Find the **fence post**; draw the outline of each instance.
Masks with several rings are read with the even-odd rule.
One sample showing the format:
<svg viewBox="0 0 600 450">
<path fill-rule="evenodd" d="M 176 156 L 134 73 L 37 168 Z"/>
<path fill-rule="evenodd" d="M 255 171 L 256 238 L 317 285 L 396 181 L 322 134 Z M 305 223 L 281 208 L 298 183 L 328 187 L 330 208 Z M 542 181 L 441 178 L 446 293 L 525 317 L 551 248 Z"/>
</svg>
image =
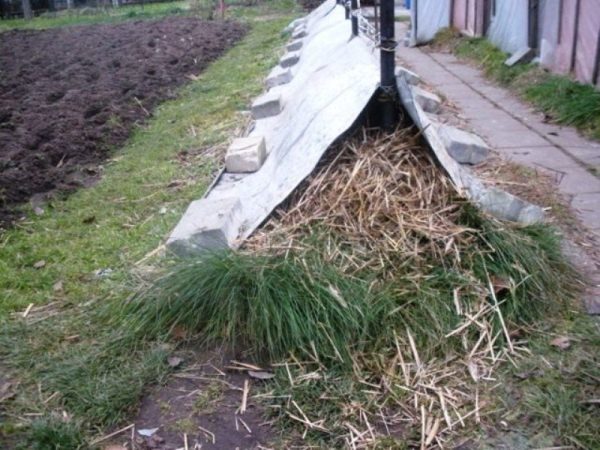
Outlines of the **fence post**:
<svg viewBox="0 0 600 450">
<path fill-rule="evenodd" d="M 386 130 L 390 131 L 395 128 L 397 120 L 396 106 L 397 98 L 397 89 L 395 77 L 395 52 L 396 48 L 395 33 L 395 9 L 394 0 L 381 0 L 380 13 L 380 78 L 381 92 L 380 99 L 382 115 L 382 127 Z"/>
<path fill-rule="evenodd" d="M 343 3 L 345 10 L 345 18 L 346 20 L 350 18 L 350 0 L 345 0 Z"/>
<path fill-rule="evenodd" d="M 358 18 L 357 14 L 358 4 L 357 0 L 351 0 L 351 20 L 352 32 L 352 36 L 358 36 Z"/>
</svg>

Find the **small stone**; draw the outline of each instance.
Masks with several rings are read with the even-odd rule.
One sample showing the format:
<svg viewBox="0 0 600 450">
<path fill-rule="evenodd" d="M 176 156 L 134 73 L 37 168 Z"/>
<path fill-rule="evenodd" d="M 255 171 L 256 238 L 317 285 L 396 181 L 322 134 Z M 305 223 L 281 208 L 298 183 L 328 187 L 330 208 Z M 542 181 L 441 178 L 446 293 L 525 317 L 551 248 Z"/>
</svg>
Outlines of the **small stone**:
<svg viewBox="0 0 600 450">
<path fill-rule="evenodd" d="M 298 39 L 291 42 L 286 46 L 286 50 L 290 52 L 295 51 L 297 51 L 301 49 L 303 45 L 303 41 L 302 39 Z"/>
<path fill-rule="evenodd" d="M 260 136 L 236 138 L 230 145 L 225 158 L 226 170 L 231 173 L 243 173 L 254 172 L 260 169 L 266 157 L 266 146 L 264 138 Z"/>
<path fill-rule="evenodd" d="M 300 57 L 300 52 L 296 51 L 298 52 L 290 52 L 285 55 L 281 58 L 280 63 L 281 67 L 286 68 L 290 67 L 294 65 L 299 61 Z"/>
<path fill-rule="evenodd" d="M 445 125 L 439 126 L 439 134 L 450 156 L 460 163 L 467 164 L 477 164 L 485 160 L 489 152 L 489 148 L 485 142 L 478 136 L 451 126 Z"/>
<path fill-rule="evenodd" d="M 413 87 L 413 93 L 416 101 L 421 107 L 425 112 L 436 114 L 439 111 L 441 103 L 441 99 L 436 95 L 417 87 Z"/>
<path fill-rule="evenodd" d="M 400 67 L 397 67 L 395 71 L 395 75 L 397 78 L 402 77 L 410 84 L 412 85 L 416 85 L 420 83 L 421 79 L 418 75 L 411 71 L 403 67 L 399 66 Z"/>
<path fill-rule="evenodd" d="M 281 112 L 282 108 L 281 94 L 270 91 L 255 100 L 252 105 L 251 109 L 252 115 L 254 119 L 258 119 L 265 118 L 277 115 Z"/>
<path fill-rule="evenodd" d="M 33 267 L 36 269 L 40 269 L 46 266 L 46 261 L 44 260 L 40 260 L 33 264 Z"/>
<path fill-rule="evenodd" d="M 272 69 L 265 81 L 268 88 L 271 88 L 280 85 L 289 83 L 293 78 L 291 70 L 287 68 L 284 68 L 280 66 L 277 66 L 273 69 Z"/>
</svg>

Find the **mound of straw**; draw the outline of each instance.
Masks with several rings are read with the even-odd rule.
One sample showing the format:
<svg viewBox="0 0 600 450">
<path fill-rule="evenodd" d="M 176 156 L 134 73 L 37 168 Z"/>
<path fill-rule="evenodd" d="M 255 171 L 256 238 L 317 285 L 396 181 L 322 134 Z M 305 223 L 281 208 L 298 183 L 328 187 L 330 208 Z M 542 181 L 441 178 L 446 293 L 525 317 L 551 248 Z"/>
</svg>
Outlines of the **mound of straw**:
<svg viewBox="0 0 600 450">
<path fill-rule="evenodd" d="M 378 271 L 398 268 L 410 259 L 412 264 L 421 258 L 442 260 L 449 254 L 458 255 L 457 242 L 467 240 L 464 226 L 457 225 L 460 203 L 450 181 L 419 142 L 418 137 L 407 128 L 390 135 L 369 136 L 364 130 L 362 138 L 351 139 L 333 148 L 316 172 L 290 200 L 276 211 L 270 221 L 245 244 L 245 248 L 255 251 L 267 249 L 271 251 L 306 250 L 311 244 L 307 236 L 319 231 L 332 238 L 324 249 L 326 260 L 335 261 L 348 273 L 368 269 Z"/>
</svg>

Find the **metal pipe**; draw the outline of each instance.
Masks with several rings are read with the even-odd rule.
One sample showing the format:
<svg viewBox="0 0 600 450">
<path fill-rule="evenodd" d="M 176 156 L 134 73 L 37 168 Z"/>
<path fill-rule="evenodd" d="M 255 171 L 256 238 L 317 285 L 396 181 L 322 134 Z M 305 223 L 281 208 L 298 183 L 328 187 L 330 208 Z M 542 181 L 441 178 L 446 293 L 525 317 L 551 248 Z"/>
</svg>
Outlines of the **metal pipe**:
<svg viewBox="0 0 600 450">
<path fill-rule="evenodd" d="M 388 131 L 393 130 L 396 125 L 397 119 L 396 109 L 397 97 L 397 89 L 395 77 L 395 52 L 396 48 L 395 33 L 395 10 L 394 0 L 381 0 L 380 15 L 380 28 L 381 32 L 380 49 L 380 81 L 381 93 L 380 97 L 382 116 L 382 127 Z"/>
<path fill-rule="evenodd" d="M 358 18 L 357 14 L 358 4 L 357 0 L 351 0 L 351 18 L 352 36 L 358 36 L 359 31 L 358 24 Z"/>
</svg>

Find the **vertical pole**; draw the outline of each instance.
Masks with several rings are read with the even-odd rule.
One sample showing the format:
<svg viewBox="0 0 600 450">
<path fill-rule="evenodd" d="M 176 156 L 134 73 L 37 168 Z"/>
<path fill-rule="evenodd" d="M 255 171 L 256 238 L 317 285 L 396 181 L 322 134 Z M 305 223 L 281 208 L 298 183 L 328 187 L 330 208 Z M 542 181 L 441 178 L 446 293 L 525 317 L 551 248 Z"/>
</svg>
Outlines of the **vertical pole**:
<svg viewBox="0 0 600 450">
<path fill-rule="evenodd" d="M 356 10 L 358 9 L 358 5 L 357 0 L 351 0 L 351 20 L 352 32 L 352 36 L 358 36 L 358 18 L 356 14 Z"/>
<path fill-rule="evenodd" d="M 380 28 L 381 32 L 380 51 L 380 75 L 381 93 L 380 97 L 382 116 L 382 127 L 388 131 L 392 131 L 396 125 L 396 120 L 397 116 L 396 111 L 397 90 L 395 76 L 395 51 L 396 43 L 394 34 L 395 22 L 394 0 L 381 0 L 380 15 Z"/>
<path fill-rule="evenodd" d="M 350 5 L 349 0 L 345 0 L 343 4 L 344 4 L 345 12 L 345 18 L 346 20 L 350 18 Z"/>
</svg>

